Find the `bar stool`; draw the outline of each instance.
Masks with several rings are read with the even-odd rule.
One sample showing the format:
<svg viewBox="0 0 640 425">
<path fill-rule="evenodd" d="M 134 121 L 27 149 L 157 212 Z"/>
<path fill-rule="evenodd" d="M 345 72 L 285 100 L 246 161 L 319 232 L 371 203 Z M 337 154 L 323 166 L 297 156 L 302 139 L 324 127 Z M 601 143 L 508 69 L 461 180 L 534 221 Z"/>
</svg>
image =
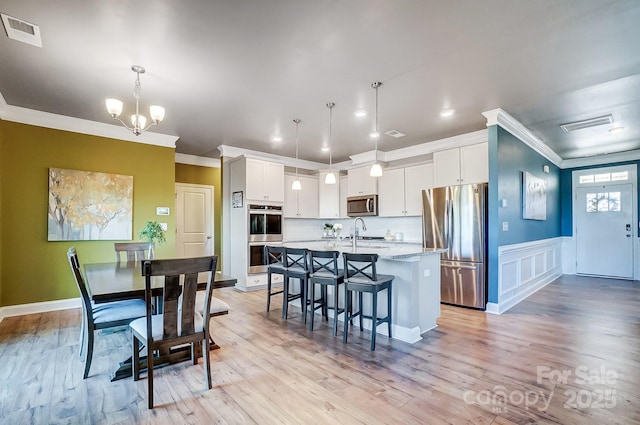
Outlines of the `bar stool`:
<svg viewBox="0 0 640 425">
<path fill-rule="evenodd" d="M 291 248 L 285 247 L 284 263 L 285 267 L 285 272 L 283 290 L 287 301 L 283 306 L 283 318 L 287 320 L 288 306 L 288 302 L 300 298 L 304 324 L 307 320 L 306 314 L 307 312 L 307 291 L 309 279 L 308 254 L 308 249 L 300 248 Z M 297 294 L 289 294 L 290 278 L 299 279 L 300 283 L 300 292 Z"/>
<path fill-rule="evenodd" d="M 267 304 L 266 311 L 269 312 L 270 308 L 270 301 L 272 296 L 284 293 L 283 289 L 273 292 L 272 291 L 272 274 L 279 274 L 283 276 L 283 281 L 286 281 L 286 269 L 284 261 L 285 255 L 285 248 L 281 246 L 267 246 L 264 247 L 264 256 L 267 260 Z M 286 294 L 283 298 L 283 317 L 285 317 L 284 306 L 288 303 Z"/>
<path fill-rule="evenodd" d="M 343 271 L 338 269 L 338 258 L 341 252 L 335 251 L 314 251 L 309 251 L 310 271 L 310 294 L 309 299 L 311 308 L 309 330 L 313 330 L 315 310 L 321 307 L 322 317 L 328 320 L 328 308 L 334 309 L 333 337 L 337 335 L 338 315 L 345 310 L 340 308 L 338 303 L 339 285 L 344 283 L 344 278 Z M 329 307 L 328 303 L 327 290 L 328 287 L 333 287 L 333 307 Z M 315 298 L 315 284 L 321 285 L 321 297 L 317 301 Z"/>
<path fill-rule="evenodd" d="M 360 320 L 360 330 L 363 331 L 363 318 L 368 318 L 372 320 L 371 352 L 375 350 L 376 332 L 378 325 L 386 322 L 388 326 L 388 337 L 392 338 L 391 327 L 392 307 L 391 294 L 392 282 L 395 276 L 378 274 L 376 270 L 377 254 L 363 254 L 343 253 L 344 263 L 345 312 L 344 323 L 343 343 L 347 342 L 348 325 L 354 318 L 359 316 Z M 378 306 L 378 293 L 386 289 L 387 291 L 387 316 L 383 318 L 378 318 L 377 310 Z M 369 316 L 363 314 L 363 293 L 372 293 L 372 314 Z M 358 311 L 353 312 L 352 299 L 352 292 L 358 292 Z"/>
</svg>

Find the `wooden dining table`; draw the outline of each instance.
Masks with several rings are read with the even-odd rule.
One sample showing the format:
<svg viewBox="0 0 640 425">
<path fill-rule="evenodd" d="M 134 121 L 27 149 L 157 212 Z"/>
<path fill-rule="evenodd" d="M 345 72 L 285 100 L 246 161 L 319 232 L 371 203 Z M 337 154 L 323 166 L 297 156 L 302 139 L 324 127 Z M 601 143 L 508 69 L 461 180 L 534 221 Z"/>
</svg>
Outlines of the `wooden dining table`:
<svg viewBox="0 0 640 425">
<path fill-rule="evenodd" d="M 132 299 L 145 299 L 145 278 L 142 274 L 142 261 L 135 263 L 89 263 L 84 265 L 84 271 L 89 291 L 90 299 L 95 303 L 100 303 Z M 154 362 L 154 367 L 159 367 L 188 359 L 190 355 L 189 347 L 180 347 L 163 354 L 162 358 Z M 111 382 L 132 376 L 132 357 L 120 363 L 118 367 L 111 375 Z M 216 271 L 213 283 L 213 289 L 235 286 L 237 279 Z M 152 297 L 161 299 L 164 281 L 162 277 L 152 277 Z M 206 290 L 207 273 L 200 273 L 198 281 L 198 290 Z M 144 362 L 146 369 L 146 358 L 142 357 L 140 361 Z"/>
</svg>

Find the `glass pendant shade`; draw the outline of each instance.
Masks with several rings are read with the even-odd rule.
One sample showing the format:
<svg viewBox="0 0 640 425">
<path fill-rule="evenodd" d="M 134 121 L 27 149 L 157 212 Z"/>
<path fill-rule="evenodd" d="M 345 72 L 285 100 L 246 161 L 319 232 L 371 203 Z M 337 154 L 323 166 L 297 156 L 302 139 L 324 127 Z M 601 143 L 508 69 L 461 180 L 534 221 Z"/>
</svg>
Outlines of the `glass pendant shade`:
<svg viewBox="0 0 640 425">
<path fill-rule="evenodd" d="M 376 163 L 374 163 L 371 168 L 370 172 L 370 176 L 373 177 L 381 177 L 383 174 L 382 168 L 380 164 Z"/>
<path fill-rule="evenodd" d="M 145 127 L 146 123 L 146 117 L 142 115 L 137 115 L 135 114 L 131 116 L 131 120 L 132 124 L 135 128 L 141 129 Z"/>
<path fill-rule="evenodd" d="M 123 108 L 123 102 L 119 101 L 118 99 L 114 99 L 110 98 L 111 99 L 106 99 L 106 107 L 109 114 L 114 118 L 118 117 L 121 113 Z"/>
<path fill-rule="evenodd" d="M 302 189 L 301 182 L 297 179 L 293 181 L 292 185 L 291 190 L 295 191 L 299 191 Z"/>
<path fill-rule="evenodd" d="M 336 178 L 334 173 L 333 172 L 329 172 L 325 177 L 325 184 L 336 184 Z"/>
<path fill-rule="evenodd" d="M 150 116 L 152 120 L 156 123 L 157 123 L 163 120 L 165 115 L 165 109 L 162 107 L 157 105 L 153 105 L 151 106 L 150 107 Z"/>
</svg>

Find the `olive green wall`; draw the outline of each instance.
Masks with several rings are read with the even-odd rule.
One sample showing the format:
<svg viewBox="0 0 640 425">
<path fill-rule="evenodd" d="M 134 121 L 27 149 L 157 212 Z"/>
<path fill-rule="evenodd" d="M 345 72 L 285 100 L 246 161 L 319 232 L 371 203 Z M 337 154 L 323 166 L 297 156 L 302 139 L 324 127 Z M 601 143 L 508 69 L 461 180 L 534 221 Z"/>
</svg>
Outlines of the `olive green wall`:
<svg viewBox="0 0 640 425">
<path fill-rule="evenodd" d="M 222 231 L 222 197 L 221 174 L 221 168 L 216 168 L 182 164 L 175 164 L 175 183 L 197 184 L 214 186 L 213 202 L 214 206 L 213 212 L 214 218 L 214 253 L 220 257 L 218 261 L 218 268 L 220 269 L 222 262 L 221 235 Z"/>
<path fill-rule="evenodd" d="M 4 121 L 2 125 L 2 141 L 0 145 L 2 156 L 0 179 L 3 183 L 0 204 L 0 255 L 2 291 L 1 302 L 3 306 L 79 297 L 67 262 L 66 251 L 71 246 L 76 246 L 81 263 L 114 261 L 113 241 L 69 241 L 47 242 L 48 168 L 52 167 L 120 174 L 133 176 L 134 185 L 133 214 L 133 240 L 138 240 L 137 233 L 146 220 L 156 220 L 155 207 L 162 206 L 175 207 L 174 149 L 51 129 Z M 175 255 L 175 219 L 173 215 L 161 219 L 168 223 L 167 244 L 156 248 L 157 257 L 170 257 Z"/>
</svg>

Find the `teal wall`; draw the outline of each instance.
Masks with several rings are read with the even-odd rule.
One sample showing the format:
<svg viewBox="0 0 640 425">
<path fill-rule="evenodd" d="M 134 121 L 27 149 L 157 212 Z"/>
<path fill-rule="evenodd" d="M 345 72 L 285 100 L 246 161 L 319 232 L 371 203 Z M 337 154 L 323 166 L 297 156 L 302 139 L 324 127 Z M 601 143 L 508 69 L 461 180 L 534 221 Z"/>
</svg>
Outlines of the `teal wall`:
<svg viewBox="0 0 640 425">
<path fill-rule="evenodd" d="M 488 269 L 489 294 L 488 302 L 498 303 L 498 248 L 501 246 L 552 238 L 561 236 L 561 208 L 560 169 L 509 132 L 498 126 L 490 126 L 488 130 L 489 148 L 489 197 L 488 226 L 489 230 L 488 245 L 489 262 Z M 547 181 L 547 220 L 530 220 L 522 218 L 522 174 L 524 170 Z M 502 231 L 502 222 L 508 222 L 509 231 Z M 551 170 L 548 174 L 543 172 L 543 165 L 548 165 Z M 505 198 L 507 207 L 501 207 L 501 202 Z"/>
</svg>

